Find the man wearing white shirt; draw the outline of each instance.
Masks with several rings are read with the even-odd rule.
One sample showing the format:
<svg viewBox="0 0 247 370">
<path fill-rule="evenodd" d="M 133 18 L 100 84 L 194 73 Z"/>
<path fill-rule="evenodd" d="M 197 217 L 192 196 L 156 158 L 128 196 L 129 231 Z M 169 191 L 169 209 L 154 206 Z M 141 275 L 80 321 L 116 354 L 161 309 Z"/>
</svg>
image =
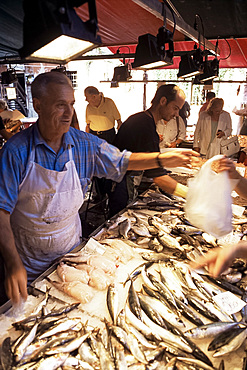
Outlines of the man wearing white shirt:
<svg viewBox="0 0 247 370">
<path fill-rule="evenodd" d="M 186 135 L 186 128 L 183 119 L 179 116 L 173 118 L 167 122 L 163 119 L 158 121 L 156 127 L 156 129 L 160 139 L 160 149 L 167 148 L 175 148 L 179 146 L 185 139 Z"/>
</svg>

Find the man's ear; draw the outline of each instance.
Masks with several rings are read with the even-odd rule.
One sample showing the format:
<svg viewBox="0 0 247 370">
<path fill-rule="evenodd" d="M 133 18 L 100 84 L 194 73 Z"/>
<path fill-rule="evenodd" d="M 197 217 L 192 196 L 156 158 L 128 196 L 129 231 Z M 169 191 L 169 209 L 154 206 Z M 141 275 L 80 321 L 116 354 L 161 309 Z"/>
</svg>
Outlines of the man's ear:
<svg viewBox="0 0 247 370">
<path fill-rule="evenodd" d="M 163 97 L 161 97 L 160 101 L 160 105 L 162 105 L 162 106 L 167 104 L 167 99 L 164 95 Z"/>
<path fill-rule="evenodd" d="M 38 115 L 40 112 L 40 100 L 36 98 L 33 98 L 33 105 L 34 109 Z"/>
</svg>

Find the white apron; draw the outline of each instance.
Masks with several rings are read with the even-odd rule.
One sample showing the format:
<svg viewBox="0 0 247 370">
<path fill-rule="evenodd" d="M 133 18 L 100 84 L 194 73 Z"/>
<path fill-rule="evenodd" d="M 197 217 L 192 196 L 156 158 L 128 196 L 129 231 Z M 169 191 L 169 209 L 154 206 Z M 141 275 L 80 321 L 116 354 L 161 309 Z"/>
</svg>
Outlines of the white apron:
<svg viewBox="0 0 247 370">
<path fill-rule="evenodd" d="M 16 246 L 28 274 L 28 284 L 46 270 L 55 259 L 63 255 L 80 243 L 81 229 L 81 224 L 78 211 L 83 202 L 83 195 L 78 174 L 72 156 L 72 150 L 69 146 L 69 160 L 65 165 L 62 172 L 47 169 L 34 162 L 35 156 L 35 148 L 33 148 L 29 158 L 26 175 L 19 187 L 18 201 L 11 216 L 11 224 L 15 239 Z"/>
</svg>

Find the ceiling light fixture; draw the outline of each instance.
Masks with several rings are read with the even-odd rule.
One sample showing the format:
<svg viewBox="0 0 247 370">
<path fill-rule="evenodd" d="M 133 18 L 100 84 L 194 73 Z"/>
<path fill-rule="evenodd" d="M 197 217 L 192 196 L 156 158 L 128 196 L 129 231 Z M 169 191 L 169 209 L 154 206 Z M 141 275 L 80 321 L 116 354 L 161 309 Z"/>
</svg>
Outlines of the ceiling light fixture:
<svg viewBox="0 0 247 370">
<path fill-rule="evenodd" d="M 119 82 L 125 82 L 129 81 L 132 77 L 130 71 L 130 64 L 128 60 L 128 63 L 125 63 L 125 58 L 123 58 L 123 65 L 115 67 L 113 77 L 111 83 L 111 87 L 119 87 Z M 120 54 L 120 49 L 119 47 L 116 53 L 116 54 Z"/>
<path fill-rule="evenodd" d="M 120 66 L 115 67 L 114 70 L 114 74 L 112 80 L 112 81 L 125 82 L 131 79 L 132 78 L 130 72 L 129 68 L 127 63 L 126 65 Z"/>
<path fill-rule="evenodd" d="M 78 56 L 100 45 L 101 40 L 97 33 L 98 29 L 97 24 L 97 18 L 95 0 L 83 0 L 79 1 L 73 0 L 72 1 L 62 0 L 57 1 L 53 0 L 24 0 L 24 41 L 23 46 L 19 51 L 20 57 L 30 60 L 64 64 Z M 76 13 L 73 6 L 77 7 L 88 2 L 89 14 L 89 20 L 84 23 Z"/>
<path fill-rule="evenodd" d="M 174 19 L 174 26 L 173 33 L 165 28 L 166 18 L 164 0 L 162 6 L 162 11 L 164 18 L 164 25 L 159 28 L 157 36 L 152 35 L 148 33 L 143 35 L 139 36 L 138 40 L 138 44 L 136 48 L 135 59 L 132 64 L 132 68 L 139 69 L 151 69 L 158 68 L 173 64 L 173 56 L 174 52 L 173 37 L 175 30 L 176 23 L 174 14 L 172 9 L 166 1 L 166 5 L 167 5 L 171 11 Z"/>
<path fill-rule="evenodd" d="M 181 56 L 181 59 L 179 65 L 179 71 L 177 75 L 178 79 L 182 79 L 195 76 L 201 74 L 203 71 L 203 53 L 200 48 L 195 49 L 197 50 L 187 53 Z"/>
<path fill-rule="evenodd" d="M 215 59 L 208 61 L 210 60 L 205 60 L 204 65 L 203 73 L 199 76 L 200 81 L 203 82 L 216 78 L 219 74 L 219 62 L 216 57 Z"/>
</svg>

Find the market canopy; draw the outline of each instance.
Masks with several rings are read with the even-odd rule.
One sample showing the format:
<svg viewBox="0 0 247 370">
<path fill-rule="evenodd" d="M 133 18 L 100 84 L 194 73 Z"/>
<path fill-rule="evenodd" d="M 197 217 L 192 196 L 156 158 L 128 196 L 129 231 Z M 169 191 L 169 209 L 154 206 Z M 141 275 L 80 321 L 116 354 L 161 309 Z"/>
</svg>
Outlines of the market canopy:
<svg viewBox="0 0 247 370">
<path fill-rule="evenodd" d="M 220 68 L 247 68 L 247 28 L 246 24 L 247 14 L 246 0 L 192 0 L 188 1 L 180 0 L 173 0 L 167 2 L 174 7 L 176 16 L 176 29 L 173 37 L 175 54 L 184 51 L 192 50 L 195 43 L 193 36 L 200 34 L 201 45 L 203 49 L 203 35 L 213 48 L 218 40 Z M 134 53 L 139 36 L 148 33 L 156 36 L 158 29 L 164 24 L 161 12 L 161 2 L 157 0 L 96 0 L 99 34 L 102 41 L 102 46 L 107 46 L 114 54 L 120 46 L 121 53 Z M 21 0 L 13 0 L 9 3 L 4 0 L 0 0 L 0 59 L 2 64 L 8 64 L 9 57 L 15 59 L 19 55 L 18 51 L 23 45 L 23 23 L 24 13 Z M 88 20 L 88 7 L 86 3 L 76 8 L 76 12 L 83 21 Z M 180 57 L 176 56 L 169 68 L 178 68 Z M 173 30 L 173 23 L 167 19 L 167 28 Z M 197 20 L 197 31 L 194 27 L 196 15 L 198 15 Z M 80 4 L 80 0 L 74 2 Z M 58 0 L 55 3 L 62 3 Z M 53 4 L 55 0 L 50 0 Z"/>
</svg>

